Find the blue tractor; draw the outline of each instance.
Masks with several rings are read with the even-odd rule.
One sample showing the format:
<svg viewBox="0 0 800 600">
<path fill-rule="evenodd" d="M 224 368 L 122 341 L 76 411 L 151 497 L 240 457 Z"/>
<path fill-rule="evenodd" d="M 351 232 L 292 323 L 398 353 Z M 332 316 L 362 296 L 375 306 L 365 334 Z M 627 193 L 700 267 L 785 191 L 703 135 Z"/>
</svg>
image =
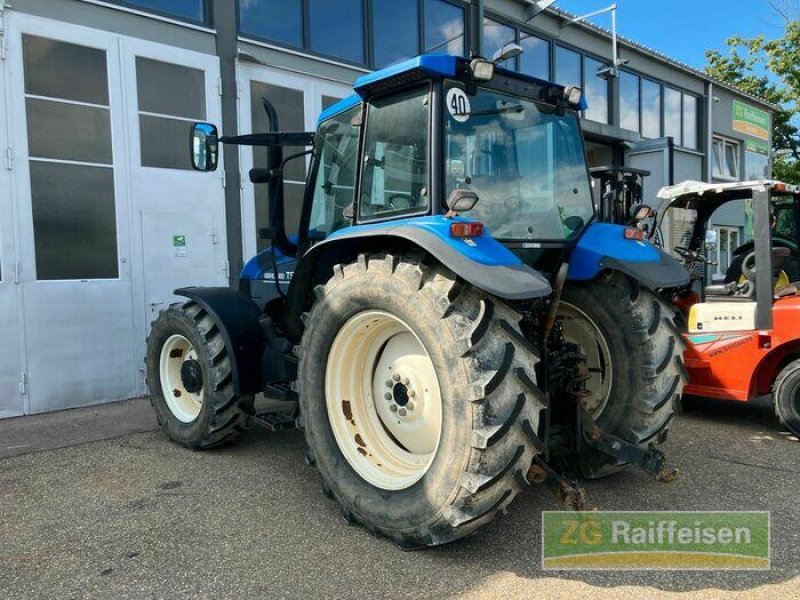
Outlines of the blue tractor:
<svg viewBox="0 0 800 600">
<path fill-rule="evenodd" d="M 161 424 L 171 440 L 196 450 L 220 446 L 255 422 L 271 429 L 295 425 L 306 434 L 306 460 L 318 468 L 324 493 L 338 502 L 345 517 L 406 547 L 442 544 L 473 533 L 506 507 L 529 481 L 548 481 L 569 505 L 580 505 L 580 491 L 569 483 L 572 476 L 598 477 L 634 463 L 663 481 L 672 475 L 656 445 L 664 441 L 685 380 L 680 339 L 672 322 L 672 312 L 656 291 L 684 285 L 689 276 L 675 260 L 643 239 L 640 228 L 601 222 L 593 200 L 579 120 L 583 92 L 501 69 L 491 60 L 440 55 L 419 57 L 359 78 L 352 95 L 324 111 L 315 133 L 276 131 L 220 138 L 213 124 L 197 123 L 192 129 L 192 157 L 195 169 L 215 170 L 219 143 L 267 147 L 270 165 L 250 172 L 250 180 L 269 186 L 269 225 L 259 233 L 271 246 L 244 265 L 240 289 L 190 288 L 175 291 L 188 300 L 170 307 L 152 324 L 146 360 L 151 399 Z M 285 206 L 281 176 L 285 163 L 311 155 L 303 206 Z M 289 412 L 257 413 L 253 399 L 259 393 L 289 402 Z M 300 210 L 299 231 L 286 231 L 284 215 Z M 312 149 L 284 157 L 284 149 L 299 146 Z"/>
</svg>

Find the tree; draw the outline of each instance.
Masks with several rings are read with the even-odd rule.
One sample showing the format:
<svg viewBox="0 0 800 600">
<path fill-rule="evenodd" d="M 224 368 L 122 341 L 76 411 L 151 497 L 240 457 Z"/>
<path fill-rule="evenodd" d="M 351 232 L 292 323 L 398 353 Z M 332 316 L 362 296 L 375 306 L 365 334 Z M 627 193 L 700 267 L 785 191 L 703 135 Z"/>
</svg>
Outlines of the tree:
<svg viewBox="0 0 800 600">
<path fill-rule="evenodd" d="M 796 3 L 774 0 L 771 4 L 785 22 L 784 36 L 769 40 L 763 35 L 750 39 L 735 36 L 727 40 L 728 52 L 724 54 L 717 50 L 706 51 L 707 64 L 705 68 L 706 73 L 714 78 L 731 85 L 780 107 L 773 115 L 773 177 L 800 185 L 800 132 L 795 124 L 800 114 L 800 71 L 797 66 L 800 62 L 800 12 Z"/>
</svg>

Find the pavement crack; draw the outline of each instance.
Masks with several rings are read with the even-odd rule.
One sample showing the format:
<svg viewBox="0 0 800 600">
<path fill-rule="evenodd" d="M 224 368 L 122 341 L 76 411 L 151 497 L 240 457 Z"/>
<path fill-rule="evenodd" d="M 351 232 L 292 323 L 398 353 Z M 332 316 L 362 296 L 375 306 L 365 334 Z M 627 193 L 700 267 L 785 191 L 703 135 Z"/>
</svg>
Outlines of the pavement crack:
<svg viewBox="0 0 800 600">
<path fill-rule="evenodd" d="M 712 454 L 708 454 L 707 456 L 712 459 L 733 464 L 751 467 L 778 472 L 782 472 L 794 474 L 800 474 L 800 470 L 778 467 L 770 465 L 759 464 L 736 459 L 730 457 Z"/>
</svg>

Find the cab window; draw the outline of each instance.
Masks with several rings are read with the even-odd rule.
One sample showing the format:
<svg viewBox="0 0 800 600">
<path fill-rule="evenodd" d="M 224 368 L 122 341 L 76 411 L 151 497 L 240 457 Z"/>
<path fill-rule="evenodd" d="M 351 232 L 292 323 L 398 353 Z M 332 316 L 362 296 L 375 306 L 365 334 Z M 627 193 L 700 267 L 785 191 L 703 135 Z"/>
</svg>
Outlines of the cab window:
<svg viewBox="0 0 800 600">
<path fill-rule="evenodd" d="M 352 209 L 354 194 L 358 147 L 358 137 L 359 129 L 351 124 L 362 108 L 357 106 L 325 121 L 320 127 L 318 135 L 320 141 L 317 146 L 315 160 L 318 164 L 309 227 L 313 237 L 324 237 L 337 230 L 352 224 Z"/>
<path fill-rule="evenodd" d="M 368 109 L 363 167 L 359 204 L 359 215 L 362 220 L 367 220 L 394 217 L 426 211 L 428 206 L 428 87 L 371 102 Z"/>
</svg>

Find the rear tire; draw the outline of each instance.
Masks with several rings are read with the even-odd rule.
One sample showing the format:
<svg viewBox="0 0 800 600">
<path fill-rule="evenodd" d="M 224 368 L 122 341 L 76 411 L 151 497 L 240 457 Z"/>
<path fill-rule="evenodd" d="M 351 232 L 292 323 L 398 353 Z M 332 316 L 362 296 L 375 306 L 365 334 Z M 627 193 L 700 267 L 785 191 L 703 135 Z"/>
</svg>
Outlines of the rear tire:
<svg viewBox="0 0 800 600">
<path fill-rule="evenodd" d="M 800 437 L 800 360 L 795 360 L 787 365 L 779 374 L 773 387 L 773 392 L 776 414 L 783 425 L 793 434 Z"/>
<path fill-rule="evenodd" d="M 254 396 L 239 396 L 234 393 L 230 356 L 217 326 L 211 316 L 198 304 L 190 301 L 183 304 L 174 304 L 161 313 L 153 325 L 147 342 L 146 375 L 150 393 L 150 399 L 159 423 L 169 438 L 179 444 L 195 450 L 209 449 L 233 441 L 239 434 L 248 429 L 251 416 L 254 412 Z"/>
<path fill-rule="evenodd" d="M 544 450 L 537 433 L 544 399 L 535 382 L 536 350 L 523 338 L 518 327 L 519 315 L 502 303 L 457 280 L 449 270 L 403 258 L 360 255 L 355 263 L 334 267 L 332 279 L 315 290 L 317 298 L 307 318 L 299 354 L 298 385 L 301 413 L 311 460 L 320 472 L 323 491 L 338 502 L 346 520 L 362 524 L 368 531 L 389 537 L 404 548 L 444 544 L 475 532 L 509 504 L 527 482 L 525 476 L 535 456 Z M 392 422 L 383 404 L 404 403 L 416 380 L 430 382 L 430 392 L 437 383 L 440 392 L 436 398 L 420 389 L 416 398 L 438 407 L 438 424 L 426 414 L 421 420 L 439 429 L 419 440 L 407 438 L 399 422 Z M 402 355 L 402 344 L 385 332 L 394 329 L 411 345 L 414 361 Z M 393 360 L 399 383 L 409 384 L 399 401 L 387 361 Z M 354 357 L 352 369 L 342 369 L 342 356 Z M 384 348 L 376 354 L 369 348 Z"/>
<path fill-rule="evenodd" d="M 682 390 L 688 379 L 683 363 L 684 342 L 673 321 L 673 310 L 655 294 L 621 273 L 607 272 L 591 282 L 583 284 L 568 284 L 563 291 L 560 313 L 567 341 L 575 342 L 582 337 L 582 350 L 587 356 L 592 377 L 586 387 L 593 392 L 587 403 L 590 415 L 604 431 L 642 448 L 663 443 L 666 439 Z M 626 464 L 582 443 L 582 450 L 570 463 L 570 468 L 588 478 L 599 478 L 618 471 Z M 585 342 L 586 336 L 570 335 L 570 326 L 587 331 L 592 328 L 597 334 L 597 347 Z M 608 357 L 604 366 L 593 359 L 605 353 Z M 569 323 L 579 315 L 578 323 Z"/>
</svg>

